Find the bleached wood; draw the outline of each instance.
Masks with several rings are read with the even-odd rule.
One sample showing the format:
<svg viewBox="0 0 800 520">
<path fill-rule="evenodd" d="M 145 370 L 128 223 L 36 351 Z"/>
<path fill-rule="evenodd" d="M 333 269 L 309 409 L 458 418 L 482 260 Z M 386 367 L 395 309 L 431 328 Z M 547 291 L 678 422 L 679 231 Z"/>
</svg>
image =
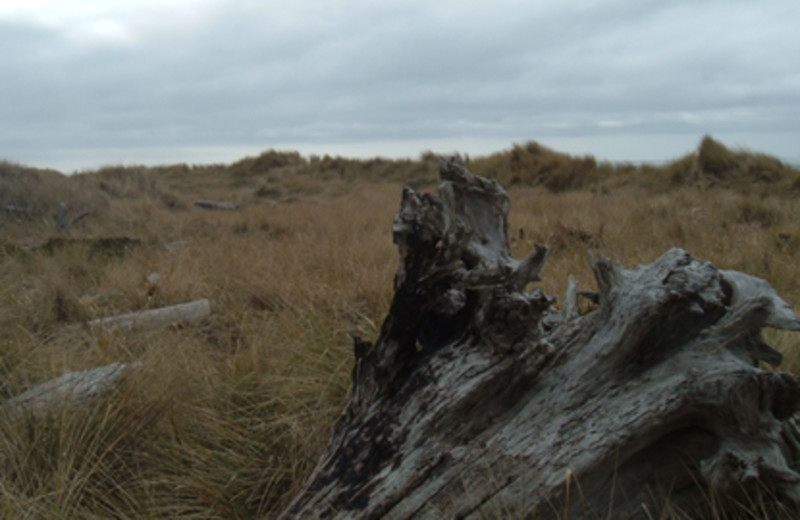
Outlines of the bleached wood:
<svg viewBox="0 0 800 520">
<path fill-rule="evenodd" d="M 508 197 L 497 183 L 471 174 L 460 163 L 443 163 L 438 197 L 405 189 L 393 229 L 400 256 L 393 301 L 375 345 L 356 338 L 352 394 L 322 458 L 282 518 L 559 518 L 568 509 L 570 518 L 650 518 L 667 500 L 690 518 L 702 517 L 711 491 L 727 496 L 722 508 L 744 497 L 769 500 L 794 509 L 800 497 L 800 438 L 793 414 L 800 406 L 800 377 L 760 369 L 759 361 L 779 365 L 782 356 L 759 335 L 764 326 L 798 330 L 800 322 L 789 307 L 765 281 L 738 272 L 722 271 L 680 249 L 672 249 L 652 264 L 629 270 L 606 258 L 589 258 L 597 284 L 597 293 L 578 292 L 571 282 L 562 311 L 540 289 L 526 290 L 529 281 L 537 279 L 547 251 L 538 247 L 529 260 L 520 262 L 510 257 L 507 238 Z M 577 294 L 589 295 L 599 306 L 584 316 L 577 309 Z"/>
<path fill-rule="evenodd" d="M 69 210 L 68 206 L 63 202 L 61 201 L 56 219 L 58 228 L 65 231 L 70 229 L 83 219 L 92 213 L 89 211 L 83 211 L 71 219 L 67 217 Z"/>
<path fill-rule="evenodd" d="M 159 327 L 170 323 L 198 321 L 208 317 L 211 311 L 209 302 L 206 298 L 186 303 L 160 308 L 92 320 L 87 323 L 90 328 L 94 328 L 110 330 L 122 328 L 139 329 L 150 329 Z"/>
<path fill-rule="evenodd" d="M 223 201 L 199 200 L 194 203 L 194 205 L 204 209 L 213 210 L 238 210 L 239 208 L 235 203 Z"/>
<path fill-rule="evenodd" d="M 65 407 L 69 408 L 80 405 L 88 400 L 101 397 L 118 385 L 127 374 L 139 367 L 139 363 L 119 363 L 115 362 L 97 368 L 67 373 L 62 376 L 43 383 L 27 390 L 3 404 L 4 410 L 11 414 L 30 413 L 39 416 L 52 412 L 57 412 Z"/>
</svg>

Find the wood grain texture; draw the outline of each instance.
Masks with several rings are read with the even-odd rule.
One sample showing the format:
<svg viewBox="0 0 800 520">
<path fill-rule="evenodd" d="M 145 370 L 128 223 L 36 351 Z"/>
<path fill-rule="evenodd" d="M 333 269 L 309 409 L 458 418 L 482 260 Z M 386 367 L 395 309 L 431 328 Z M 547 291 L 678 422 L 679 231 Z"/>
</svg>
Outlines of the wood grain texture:
<svg viewBox="0 0 800 520">
<path fill-rule="evenodd" d="M 356 338 L 352 395 L 337 424 L 329 446 L 303 488 L 284 513 L 284 518 L 486 518 L 515 517 L 568 518 L 646 518 L 667 502 L 694 518 L 705 514 L 711 492 L 735 499 L 774 501 L 791 510 L 798 502 L 800 439 L 794 415 L 800 404 L 800 377 L 761 369 L 761 361 L 778 366 L 782 356 L 760 336 L 763 326 L 800 330 L 800 321 L 767 282 L 739 272 L 723 271 L 677 248 L 669 251 L 651 265 L 628 269 L 606 258 L 589 258 L 597 283 L 596 308 L 583 316 L 578 311 L 579 287 L 571 280 L 562 306 L 538 289 L 526 290 L 539 276 L 547 250 L 539 246 L 524 261 L 511 258 L 507 241 L 509 199 L 498 183 L 475 175 L 453 161 L 443 163 L 438 196 L 405 189 L 392 232 L 401 255 L 392 305 L 375 344 Z"/>
</svg>

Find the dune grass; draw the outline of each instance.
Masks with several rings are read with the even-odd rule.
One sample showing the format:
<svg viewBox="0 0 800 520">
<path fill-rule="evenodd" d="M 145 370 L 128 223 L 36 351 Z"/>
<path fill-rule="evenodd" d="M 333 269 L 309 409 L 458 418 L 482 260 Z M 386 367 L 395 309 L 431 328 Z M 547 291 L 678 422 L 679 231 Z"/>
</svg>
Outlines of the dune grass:
<svg viewBox="0 0 800 520">
<path fill-rule="evenodd" d="M 249 518 L 273 516 L 283 507 L 314 465 L 348 396 L 352 358 L 350 333 L 374 340 L 390 302 L 398 255 L 391 240 L 391 225 L 405 182 L 432 190 L 436 161 L 429 153 L 416 162 L 353 161 L 269 152 L 231 165 L 109 168 L 66 178 L 47 173 L 32 179 L 21 167 L 4 163 L 4 204 L 27 209 L 27 215 L 5 212 L 0 227 L 0 388 L 9 397 L 61 374 L 114 362 L 139 362 L 138 368 L 114 392 L 81 409 L 56 411 L 44 417 L 0 411 L 0 516 L 10 518 Z M 770 180 L 749 179 L 759 189 L 743 190 L 748 164 L 762 160 L 736 151 L 730 161 L 698 157 L 727 150 L 701 151 L 660 169 L 599 164 L 587 158 L 574 159 L 533 145 L 469 163 L 475 173 L 490 173 L 506 184 L 511 197 L 510 236 L 513 254 L 523 256 L 538 242 L 552 247 L 541 284 L 546 292 L 562 297 L 571 273 L 585 289 L 594 287 L 586 251 L 616 259 L 628 267 L 651 262 L 671 247 L 681 247 L 721 268 L 735 269 L 766 278 L 794 308 L 800 308 L 800 202 L 788 195 L 795 171 L 784 171 Z M 212 316 L 203 322 L 139 331 L 97 331 L 71 326 L 96 318 L 201 299 L 212 301 Z M 784 369 L 800 371 L 799 337 L 768 331 L 769 339 L 786 354 Z M 90 216 L 69 231 L 55 229 L 53 212 L 63 196 L 74 211 L 91 210 Z M 198 198 L 232 201 L 242 208 L 234 212 L 209 212 L 192 206 Z M 706 183 L 708 161 L 739 171 Z M 100 242 L 112 236 L 131 242 Z M 544 161 L 548 171 L 530 172 Z M 678 512 L 657 518 L 681 518 Z"/>
</svg>

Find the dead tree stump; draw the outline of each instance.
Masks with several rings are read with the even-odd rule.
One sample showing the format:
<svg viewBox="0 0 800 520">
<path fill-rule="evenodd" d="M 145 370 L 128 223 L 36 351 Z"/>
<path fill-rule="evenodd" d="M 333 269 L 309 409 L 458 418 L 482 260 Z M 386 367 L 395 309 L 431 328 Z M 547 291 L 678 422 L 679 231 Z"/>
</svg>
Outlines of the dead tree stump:
<svg viewBox="0 0 800 520">
<path fill-rule="evenodd" d="M 742 273 L 721 270 L 676 248 L 652 264 L 629 270 L 608 259 L 590 259 L 597 282 L 596 309 L 582 316 L 577 310 L 577 286 L 572 280 L 559 310 L 552 297 L 526 287 L 539 276 L 547 251 L 541 246 L 522 262 L 511 258 L 507 241 L 509 198 L 496 182 L 470 174 L 461 164 L 443 162 L 438 196 L 405 189 L 393 233 L 401 255 L 392 305 L 375 345 L 356 338 L 352 396 L 337 424 L 328 448 L 301 491 L 284 512 L 284 518 L 649 518 L 668 507 L 697 519 L 707 513 L 713 496 L 723 497 L 718 508 L 749 500 L 795 512 L 800 494 L 800 435 L 793 415 L 800 405 L 800 377 L 759 368 L 760 361 L 777 367 L 782 357 L 759 334 L 763 327 L 800 330 L 800 323 L 790 308 L 765 281 Z"/>
</svg>

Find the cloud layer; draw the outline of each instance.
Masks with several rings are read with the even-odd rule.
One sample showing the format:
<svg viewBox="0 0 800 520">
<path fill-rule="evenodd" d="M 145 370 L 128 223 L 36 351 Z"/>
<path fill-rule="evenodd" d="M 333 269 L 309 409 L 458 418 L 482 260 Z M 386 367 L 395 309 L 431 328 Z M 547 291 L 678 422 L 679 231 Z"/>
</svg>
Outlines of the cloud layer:
<svg viewBox="0 0 800 520">
<path fill-rule="evenodd" d="M 354 0 L 274 2 L 255 1 L 109 2 L 0 2 L 0 67 L 6 72 L 0 86 L 0 156 L 37 165 L 59 164 L 92 167 L 98 162 L 175 160 L 203 162 L 180 154 L 292 146 L 308 151 L 341 149 L 341 154 L 416 154 L 409 147 L 429 142 L 473 153 L 482 147 L 533 139 L 613 159 L 664 159 L 689 150 L 705 132 L 791 159 L 800 133 L 800 32 L 796 28 L 800 7 L 796 1 L 636 0 L 540 2 L 506 0 L 487 2 L 416 1 L 365 2 Z"/>
</svg>

